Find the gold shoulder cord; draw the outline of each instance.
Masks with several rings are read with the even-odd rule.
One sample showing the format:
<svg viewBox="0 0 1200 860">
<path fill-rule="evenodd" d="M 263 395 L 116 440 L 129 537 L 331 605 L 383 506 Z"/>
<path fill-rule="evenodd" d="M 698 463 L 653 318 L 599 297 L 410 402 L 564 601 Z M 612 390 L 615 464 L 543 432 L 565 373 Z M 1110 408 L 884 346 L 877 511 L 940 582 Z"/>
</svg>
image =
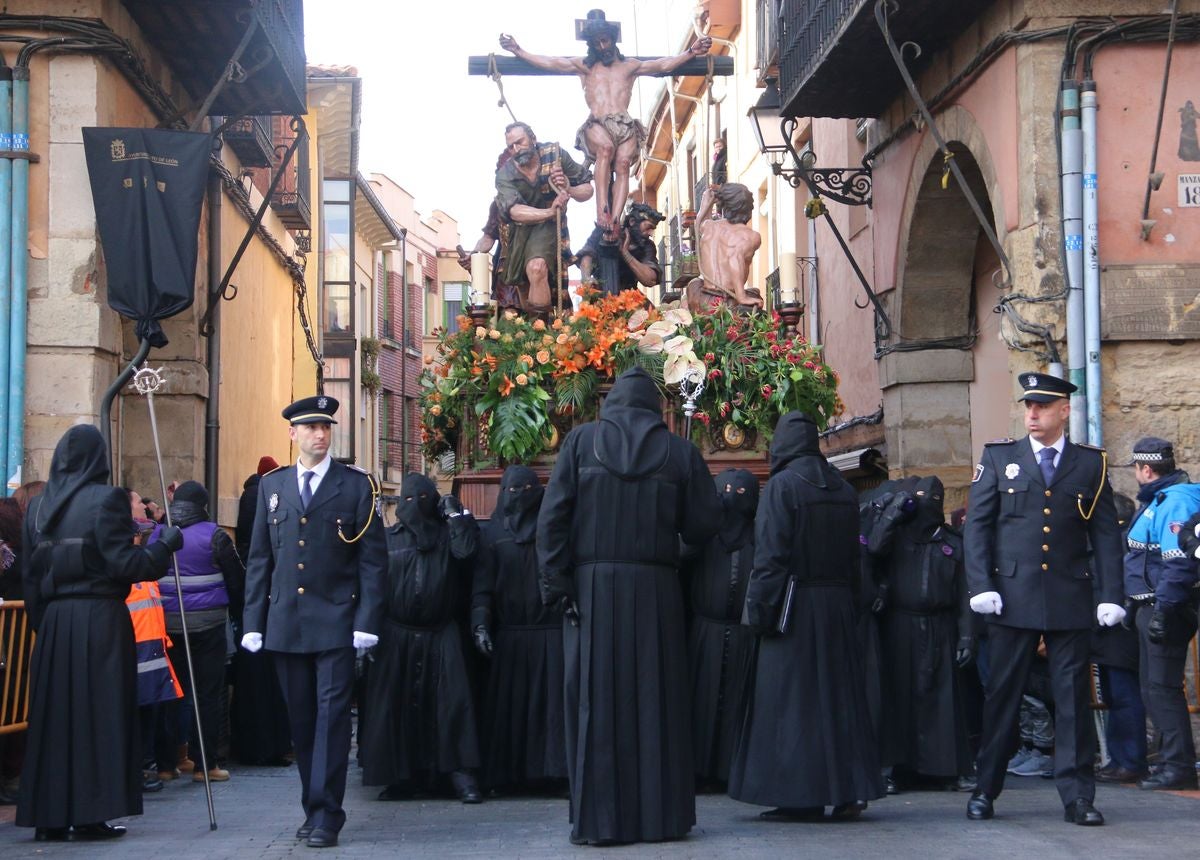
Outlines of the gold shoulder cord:
<svg viewBox="0 0 1200 860">
<path fill-rule="evenodd" d="M 343 532 L 340 522 L 337 530 L 339 538 L 345 543 L 352 544 L 359 541 L 363 536 L 371 524 L 381 492 L 381 488 L 373 474 L 364 471 L 363 473 L 366 477 L 371 488 L 371 493 L 372 499 L 367 521 L 361 531 L 354 538 L 346 538 Z"/>
<path fill-rule="evenodd" d="M 1092 517 L 1099 498 L 1101 494 L 1106 480 L 1107 464 L 1107 454 L 1106 450 L 1101 450 L 1102 464 L 1102 471 L 1100 481 L 1092 503 L 1087 514 L 1083 512 L 1081 500 L 1077 499 L 1077 507 L 1082 517 L 1085 521 L 1089 521 Z"/>
</svg>

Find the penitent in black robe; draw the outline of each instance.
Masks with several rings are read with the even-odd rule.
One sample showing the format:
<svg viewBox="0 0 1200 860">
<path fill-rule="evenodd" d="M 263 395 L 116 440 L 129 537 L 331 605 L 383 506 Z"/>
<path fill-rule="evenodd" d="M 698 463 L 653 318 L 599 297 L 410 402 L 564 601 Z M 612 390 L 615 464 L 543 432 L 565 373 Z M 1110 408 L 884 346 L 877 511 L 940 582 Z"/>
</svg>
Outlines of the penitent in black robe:
<svg viewBox="0 0 1200 860">
<path fill-rule="evenodd" d="M 746 622 L 762 633 L 746 711 L 733 760 L 729 784 L 729 796 L 749 803 L 799 809 L 850 804 L 878 798 L 884 794 L 877 747 L 869 719 L 855 617 L 854 588 L 860 576 L 858 507 L 856 493 L 820 455 L 816 426 L 799 412 L 782 416 L 771 444 L 772 472 L 757 513 L 755 564 L 746 596 Z M 774 633 L 784 603 L 789 577 L 797 580 L 789 620 L 784 634 Z"/>
<path fill-rule="evenodd" d="M 696 822 L 684 610 L 679 579 L 679 539 L 696 544 L 715 531 L 721 516 L 711 475 L 695 446 L 665 429 L 657 387 L 646 373 L 636 368 L 620 376 L 607 399 L 600 420 L 575 428 L 564 440 L 543 500 L 538 526 L 538 552 L 546 603 L 568 598 L 578 600 L 579 626 L 564 625 L 567 759 L 574 842 L 655 841 L 683 837 Z"/>
<path fill-rule="evenodd" d="M 442 520 L 433 508 L 437 502 L 436 487 L 426 477 L 406 476 L 401 493 L 408 494 L 410 483 L 419 483 L 433 499 L 429 509 L 406 523 L 403 511 L 397 511 L 402 521 L 387 530 L 388 566 L 384 619 L 378 644 L 372 651 L 366 677 L 365 704 L 366 718 L 359 731 L 364 785 L 431 784 L 439 774 L 479 767 L 480 761 L 474 708 L 459 622 L 468 603 L 479 529 L 470 513 Z"/>
<path fill-rule="evenodd" d="M 542 605 L 538 582 L 536 524 L 542 489 L 533 471 L 523 466 L 509 466 L 503 478 L 498 510 L 481 530 L 483 540 L 475 575 L 472 627 L 486 626 L 493 640 L 481 726 L 485 784 L 490 787 L 523 787 L 541 781 L 567 778 L 563 710 L 563 618 L 560 609 Z M 531 481 L 532 487 L 521 490 L 517 483 Z"/>
<path fill-rule="evenodd" d="M 702 781 L 726 783 L 753 652 L 754 637 L 749 629 L 739 624 L 754 557 L 754 516 L 758 500 L 758 481 L 749 471 L 729 469 L 716 476 L 715 483 L 723 505 L 724 520 L 718 533 L 701 548 L 686 547 L 682 581 L 689 597 L 688 645 L 695 775 Z"/>
</svg>

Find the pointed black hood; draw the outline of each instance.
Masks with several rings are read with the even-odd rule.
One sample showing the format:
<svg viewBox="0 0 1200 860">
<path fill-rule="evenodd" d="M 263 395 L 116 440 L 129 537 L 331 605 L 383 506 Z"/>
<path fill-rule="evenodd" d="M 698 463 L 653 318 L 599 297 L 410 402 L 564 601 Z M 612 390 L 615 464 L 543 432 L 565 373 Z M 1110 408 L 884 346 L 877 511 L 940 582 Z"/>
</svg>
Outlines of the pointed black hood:
<svg viewBox="0 0 1200 860">
<path fill-rule="evenodd" d="M 838 471 L 828 464 L 820 449 L 818 427 L 804 412 L 792 411 L 780 417 L 770 447 L 770 474 L 774 475 L 785 469 L 799 474 L 806 482 L 823 489 L 840 486 L 843 481 Z"/>
<path fill-rule="evenodd" d="M 716 476 L 714 480 L 724 511 L 724 518 L 718 532 L 718 538 L 726 551 L 731 552 L 741 548 L 752 541 L 754 536 L 754 523 L 759 497 L 759 484 L 757 478 L 747 470 L 737 469 L 727 469 Z"/>
<path fill-rule="evenodd" d="M 528 544 L 536 538 L 537 520 L 544 491 L 535 472 L 525 465 L 511 465 L 504 472 L 501 483 L 498 514 L 502 519 L 504 526 L 513 536 L 517 544 Z"/>
<path fill-rule="evenodd" d="M 913 518 L 908 525 L 913 532 L 921 538 L 929 539 L 945 522 L 944 505 L 944 486 L 937 476 L 929 476 L 920 478 L 913 490 L 916 506 Z"/>
<path fill-rule="evenodd" d="M 413 534 L 418 550 L 428 551 L 436 545 L 443 523 L 438 513 L 437 507 L 440 495 L 435 484 L 426 476 L 410 472 L 402 481 L 400 495 L 396 510 L 398 524 Z"/>
<path fill-rule="evenodd" d="M 91 425 L 77 425 L 70 428 L 58 442 L 51 461 L 50 475 L 37 512 L 36 527 L 40 533 L 51 528 L 59 518 L 72 498 L 84 487 L 90 484 L 107 484 L 110 474 L 107 449 L 99 430 Z"/>
<path fill-rule="evenodd" d="M 670 450 L 668 430 L 662 418 L 662 408 L 659 390 L 653 379 L 639 366 L 620 374 L 603 405 L 595 434 L 594 452 L 598 460 L 611 472 L 622 478 L 640 478 L 655 473 L 665 465 Z"/>
</svg>

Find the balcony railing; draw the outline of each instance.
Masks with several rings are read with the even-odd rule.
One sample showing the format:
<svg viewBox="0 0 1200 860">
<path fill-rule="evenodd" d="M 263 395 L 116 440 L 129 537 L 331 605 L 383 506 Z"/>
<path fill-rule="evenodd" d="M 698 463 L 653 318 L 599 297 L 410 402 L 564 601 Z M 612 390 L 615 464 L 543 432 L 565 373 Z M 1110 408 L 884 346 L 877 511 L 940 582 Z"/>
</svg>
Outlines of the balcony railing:
<svg viewBox="0 0 1200 860">
<path fill-rule="evenodd" d="M 290 230 L 311 230 L 312 221 L 310 200 L 311 176 L 309 165 L 309 145 L 306 131 L 302 127 L 299 133 L 303 138 L 296 147 L 291 163 L 281 179 L 271 200 L 271 206 L 285 227 Z M 276 144 L 278 153 L 283 153 L 296 138 L 297 132 L 292 130 L 288 119 L 276 118 Z"/>
<path fill-rule="evenodd" d="M 693 192 L 692 204 L 694 209 L 698 212 L 700 201 L 709 186 L 709 177 L 707 173 L 703 173 L 695 184 Z"/>
<path fill-rule="evenodd" d="M 756 63 L 759 84 L 763 83 L 768 77 L 778 77 L 777 67 L 779 60 L 779 35 L 780 13 L 783 0 L 757 0 L 756 21 L 757 26 Z"/>
<path fill-rule="evenodd" d="M 224 141 L 234 152 L 244 167 L 270 167 L 273 161 L 273 147 L 270 123 L 271 117 L 247 116 L 236 120 L 225 128 L 223 135 Z"/>
</svg>

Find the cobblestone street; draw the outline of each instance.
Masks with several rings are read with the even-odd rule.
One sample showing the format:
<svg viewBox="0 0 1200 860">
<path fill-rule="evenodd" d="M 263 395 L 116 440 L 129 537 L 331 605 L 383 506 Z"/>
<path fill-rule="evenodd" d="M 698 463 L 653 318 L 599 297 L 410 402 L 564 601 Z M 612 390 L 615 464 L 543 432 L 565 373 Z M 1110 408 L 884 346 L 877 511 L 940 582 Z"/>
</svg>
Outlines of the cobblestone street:
<svg viewBox="0 0 1200 860">
<path fill-rule="evenodd" d="M 325 857 L 508 857 L 609 856 L 626 858 L 675 857 L 735 858 L 801 856 L 838 857 L 1002 857 L 1073 858 L 1091 855 L 1146 857 L 1152 840 L 1156 856 L 1194 857 L 1200 845 L 1200 793 L 1154 794 L 1127 787 L 1100 787 L 1096 802 L 1109 824 L 1101 829 L 1065 825 L 1053 785 L 1047 780 L 1011 778 L 992 822 L 968 823 L 964 814 L 967 794 L 910 792 L 874 803 L 858 823 L 782 824 L 759 821 L 757 809 L 714 794 L 698 799 L 698 825 L 687 840 L 666 844 L 645 844 L 611 849 L 577 848 L 568 843 L 567 803 L 562 799 L 502 798 L 473 807 L 441 799 L 393 803 L 375 801 L 377 789 L 361 787 L 355 767 L 346 798 L 348 821 L 337 848 L 323 852 Z M 13 806 L 0 809 L 0 857 L 159 858 L 171 860 L 303 856 L 318 854 L 293 838 L 300 821 L 296 772 L 294 768 L 234 768 L 232 781 L 214 786 L 219 830 L 209 832 L 202 789 L 189 781 L 170 782 L 164 791 L 146 796 L 145 815 L 128 820 L 129 835 L 112 843 L 34 843 L 32 830 L 12 827 Z"/>
</svg>

